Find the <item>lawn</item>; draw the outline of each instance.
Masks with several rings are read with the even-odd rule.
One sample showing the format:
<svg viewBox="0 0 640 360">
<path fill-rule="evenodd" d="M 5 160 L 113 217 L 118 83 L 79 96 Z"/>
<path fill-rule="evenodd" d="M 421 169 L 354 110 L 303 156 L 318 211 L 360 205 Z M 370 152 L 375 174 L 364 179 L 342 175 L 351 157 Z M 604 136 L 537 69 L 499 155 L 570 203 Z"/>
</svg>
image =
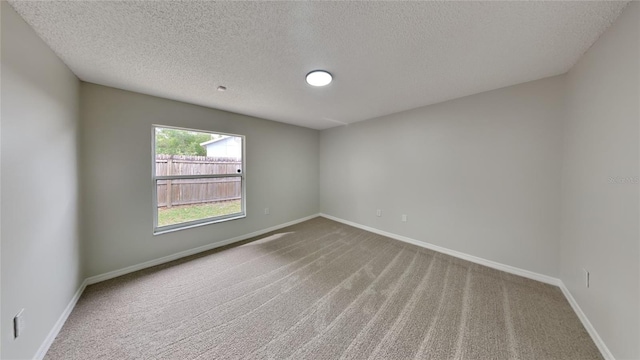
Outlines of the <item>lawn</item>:
<svg viewBox="0 0 640 360">
<path fill-rule="evenodd" d="M 158 209 L 158 227 L 184 222 L 219 216 L 237 213 L 241 212 L 241 204 L 240 200 L 233 200 L 231 201 L 183 206 L 175 206 L 169 209 L 165 208 Z"/>
</svg>

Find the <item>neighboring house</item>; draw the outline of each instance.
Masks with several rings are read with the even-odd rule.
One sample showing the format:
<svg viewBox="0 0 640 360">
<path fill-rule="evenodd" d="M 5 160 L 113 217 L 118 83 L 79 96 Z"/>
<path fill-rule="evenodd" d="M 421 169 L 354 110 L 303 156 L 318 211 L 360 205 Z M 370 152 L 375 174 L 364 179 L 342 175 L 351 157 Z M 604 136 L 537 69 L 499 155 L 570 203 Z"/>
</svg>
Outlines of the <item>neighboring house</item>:
<svg viewBox="0 0 640 360">
<path fill-rule="evenodd" d="M 232 158 L 241 159 L 242 149 L 242 141 L 240 137 L 227 136 L 223 136 L 223 137 L 205 142 L 199 144 L 207 149 L 207 157 L 225 157 Z"/>
</svg>

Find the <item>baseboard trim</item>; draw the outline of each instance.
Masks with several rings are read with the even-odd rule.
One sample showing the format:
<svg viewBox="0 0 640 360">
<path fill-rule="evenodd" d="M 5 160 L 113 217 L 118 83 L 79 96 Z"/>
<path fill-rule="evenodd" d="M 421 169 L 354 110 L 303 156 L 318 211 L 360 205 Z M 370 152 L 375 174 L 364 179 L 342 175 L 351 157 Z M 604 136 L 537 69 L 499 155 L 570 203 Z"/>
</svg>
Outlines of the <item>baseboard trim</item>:
<svg viewBox="0 0 640 360">
<path fill-rule="evenodd" d="M 243 235 L 210 244 L 187 250 L 145 262 L 120 269 L 97 275 L 87 278 L 87 285 L 94 284 L 147 268 L 159 265 L 185 257 L 189 256 L 244 240 L 289 226 L 320 216 L 320 214 L 316 214 L 301 218 L 285 223 Z"/>
<path fill-rule="evenodd" d="M 158 265 L 236 242 L 244 240 L 315 218 L 319 216 L 364 230 L 414 245 L 432 250 L 482 265 L 549 284 L 559 287 L 583 325 L 606 360 L 616 360 L 608 348 L 586 316 L 571 293 L 562 281 L 556 278 L 481 258 L 400 235 L 384 231 L 322 213 L 319 213 L 261 230 L 222 241 L 206 245 L 117 270 L 86 278 L 79 287 L 67 306 L 54 325 L 35 355 L 33 359 L 42 360 L 76 305 L 83 292 L 87 286 L 150 267 Z"/>
<path fill-rule="evenodd" d="M 401 241 L 407 243 L 432 250 L 475 263 L 506 272 L 552 285 L 559 286 L 561 280 L 547 275 L 537 273 L 527 270 L 489 260 L 439 246 L 400 235 L 388 232 L 350 221 L 332 216 L 321 212 L 320 216 L 348 225 L 364 230 Z"/>
<path fill-rule="evenodd" d="M 52 344 L 76 305 L 80 297 L 87 286 L 150 267 L 158 265 L 192 255 L 236 242 L 248 239 L 257 236 L 318 217 L 321 214 L 314 214 L 309 216 L 301 218 L 285 223 L 222 241 L 202 246 L 163 257 L 117 270 L 86 278 L 79 287 L 69 303 L 52 328 L 36 353 L 34 359 L 39 360 L 43 359 Z"/>
<path fill-rule="evenodd" d="M 54 341 L 66 321 L 73 310 L 75 306 L 87 285 L 87 280 L 85 279 L 79 287 L 65 309 L 56 322 L 52 328 L 36 353 L 33 359 L 39 360 L 43 359 L 45 355 Z"/>
<path fill-rule="evenodd" d="M 353 222 L 322 213 L 319 216 L 364 230 L 394 239 L 439 252 L 482 265 L 552 285 L 558 286 L 605 359 L 606 360 L 616 360 L 607 347 L 604 342 L 579 306 L 577 302 L 563 282 L 560 279 L 492 261 L 467 254 L 410 238 L 396 234 L 391 233 Z"/>
<path fill-rule="evenodd" d="M 613 355 L 588 319 L 586 315 L 582 310 L 573 296 L 564 283 L 561 280 L 559 286 L 565 297 L 589 334 L 596 345 L 600 351 L 605 360 L 615 360 Z"/>
</svg>

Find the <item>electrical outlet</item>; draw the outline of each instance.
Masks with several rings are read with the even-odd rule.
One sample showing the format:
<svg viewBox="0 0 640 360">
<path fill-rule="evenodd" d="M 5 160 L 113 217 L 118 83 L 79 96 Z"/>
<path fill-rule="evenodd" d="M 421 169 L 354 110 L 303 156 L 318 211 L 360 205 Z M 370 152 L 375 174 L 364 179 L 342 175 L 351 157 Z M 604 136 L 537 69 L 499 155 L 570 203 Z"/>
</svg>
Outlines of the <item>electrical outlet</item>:
<svg viewBox="0 0 640 360">
<path fill-rule="evenodd" d="M 377 217 L 381 217 L 382 212 L 381 209 L 377 209 L 376 214 Z"/>
<path fill-rule="evenodd" d="M 402 218 L 402 222 L 407 222 L 407 215 L 405 214 L 403 214 L 401 220 Z"/>
<path fill-rule="evenodd" d="M 14 317 L 13 321 L 14 339 L 18 338 L 24 331 L 26 326 L 26 322 L 24 314 L 24 309 L 21 309 L 18 314 Z"/>
<path fill-rule="evenodd" d="M 588 288 L 590 287 L 590 274 L 588 270 L 587 269 L 583 269 L 584 276 L 585 282 L 585 287 Z"/>
<path fill-rule="evenodd" d="M 270 213 L 270 212 L 269 208 L 265 208 L 264 210 L 264 214 L 267 215 L 271 214 Z"/>
</svg>

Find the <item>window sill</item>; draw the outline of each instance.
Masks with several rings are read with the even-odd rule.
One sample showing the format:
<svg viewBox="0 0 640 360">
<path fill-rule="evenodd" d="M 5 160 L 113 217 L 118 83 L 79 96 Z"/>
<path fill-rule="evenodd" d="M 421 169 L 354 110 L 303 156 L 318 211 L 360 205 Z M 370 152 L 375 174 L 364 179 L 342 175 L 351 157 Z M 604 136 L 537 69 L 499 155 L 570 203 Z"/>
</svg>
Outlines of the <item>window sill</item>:
<svg viewBox="0 0 640 360">
<path fill-rule="evenodd" d="M 175 227 L 169 227 L 171 228 L 163 227 L 154 229 L 153 235 L 160 235 L 177 231 L 194 228 L 207 225 L 246 218 L 246 214 L 242 213 L 229 217 L 212 219 L 208 220 L 203 220 L 202 222 L 190 223 L 186 223 L 183 225 L 176 224 Z"/>
</svg>

